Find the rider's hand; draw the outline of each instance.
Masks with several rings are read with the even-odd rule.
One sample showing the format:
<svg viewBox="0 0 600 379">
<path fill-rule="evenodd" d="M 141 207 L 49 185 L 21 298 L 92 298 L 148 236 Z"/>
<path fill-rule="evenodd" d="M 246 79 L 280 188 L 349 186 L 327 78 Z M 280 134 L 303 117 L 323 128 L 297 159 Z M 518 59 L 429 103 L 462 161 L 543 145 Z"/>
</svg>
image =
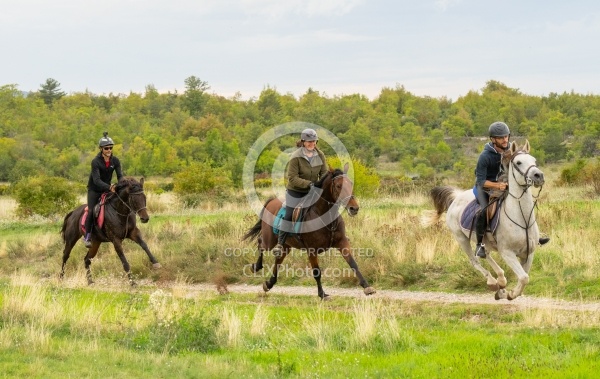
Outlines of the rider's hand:
<svg viewBox="0 0 600 379">
<path fill-rule="evenodd" d="M 503 191 L 506 190 L 507 186 L 508 186 L 507 183 L 503 182 L 497 182 L 497 187 L 499 188 L 496 188 Z"/>
<path fill-rule="evenodd" d="M 110 187 L 110 192 L 113 192 L 114 194 L 115 190 L 115 186 L 116 188 L 115 184 L 111 184 Z"/>
</svg>

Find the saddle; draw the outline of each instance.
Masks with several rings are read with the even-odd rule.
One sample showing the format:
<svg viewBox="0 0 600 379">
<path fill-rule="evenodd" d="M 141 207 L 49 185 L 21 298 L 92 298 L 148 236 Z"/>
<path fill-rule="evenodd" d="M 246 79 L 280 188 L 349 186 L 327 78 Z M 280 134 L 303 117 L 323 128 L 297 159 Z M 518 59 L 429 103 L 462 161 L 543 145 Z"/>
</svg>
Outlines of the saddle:
<svg viewBox="0 0 600 379">
<path fill-rule="evenodd" d="M 489 204 L 486 209 L 487 223 L 487 228 L 486 232 L 491 232 L 494 236 L 498 225 L 500 212 L 505 196 L 505 191 L 492 191 L 490 194 Z M 475 227 L 475 223 L 479 210 L 479 205 L 476 199 L 475 199 L 466 206 L 460 218 L 460 223 L 463 230 L 471 234 Z"/>
<path fill-rule="evenodd" d="M 295 206 L 292 216 L 292 221 L 293 229 L 295 234 L 300 234 L 301 221 L 303 220 L 307 208 L 303 208 L 303 201 L 296 208 Z M 285 216 L 286 210 L 286 205 L 287 204 L 283 203 L 277 214 L 273 224 L 273 230 L 274 234 L 278 235 L 279 233 L 281 224 Z"/>
<path fill-rule="evenodd" d="M 100 198 L 99 202 L 94 208 L 94 217 L 96 221 L 96 224 L 100 230 L 103 226 L 104 218 L 104 206 L 106 201 L 106 197 L 108 193 L 103 193 Z M 80 225 L 81 229 L 85 234 L 85 223 L 88 216 L 89 210 L 87 206 L 86 206 L 83 214 L 81 218 Z"/>
</svg>

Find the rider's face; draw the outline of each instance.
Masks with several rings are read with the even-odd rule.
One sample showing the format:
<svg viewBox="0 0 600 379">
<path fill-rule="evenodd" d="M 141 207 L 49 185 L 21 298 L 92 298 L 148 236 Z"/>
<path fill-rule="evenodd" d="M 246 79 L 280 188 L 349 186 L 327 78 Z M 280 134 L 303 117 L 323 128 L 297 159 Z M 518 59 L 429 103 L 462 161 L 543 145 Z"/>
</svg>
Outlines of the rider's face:
<svg viewBox="0 0 600 379">
<path fill-rule="evenodd" d="M 493 144 L 497 147 L 506 150 L 508 146 L 509 137 L 507 134 L 506 136 L 498 137 L 491 137 Z"/>
<path fill-rule="evenodd" d="M 113 146 L 106 146 L 102 148 L 102 152 L 103 156 L 108 157 L 110 157 L 112 154 L 112 150 Z"/>
</svg>

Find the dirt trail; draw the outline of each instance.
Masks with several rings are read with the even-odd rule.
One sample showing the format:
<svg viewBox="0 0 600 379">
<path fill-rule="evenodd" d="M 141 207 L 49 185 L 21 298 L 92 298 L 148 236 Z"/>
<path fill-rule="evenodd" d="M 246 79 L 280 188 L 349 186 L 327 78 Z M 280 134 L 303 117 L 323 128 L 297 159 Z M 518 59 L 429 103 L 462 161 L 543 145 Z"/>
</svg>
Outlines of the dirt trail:
<svg viewBox="0 0 600 379">
<path fill-rule="evenodd" d="M 584 311 L 600 312 L 600 302 L 578 302 L 547 298 L 543 298 L 524 295 L 512 301 L 504 300 L 495 301 L 493 293 L 483 294 L 457 294 L 437 292 L 381 290 L 371 297 L 378 298 L 386 298 L 395 300 L 416 302 L 420 301 L 427 302 L 472 304 L 485 304 L 526 308 Z M 268 293 L 275 295 L 316 296 L 316 287 L 276 286 Z M 333 298 L 341 296 L 345 297 L 364 298 L 365 296 L 360 288 L 331 288 L 326 288 L 327 293 Z M 181 285 L 177 284 L 178 289 L 188 291 L 188 296 L 194 296 L 194 293 L 208 291 L 217 292 L 217 287 L 211 284 Z M 261 285 L 227 285 L 229 293 L 246 293 L 264 294 Z M 171 287 L 168 285 L 160 287 Z"/>
<path fill-rule="evenodd" d="M 493 292 L 477 294 L 466 294 L 418 291 L 392 290 L 377 290 L 376 294 L 369 296 L 373 298 L 382 298 L 400 301 L 472 304 L 483 304 L 507 307 L 577 311 L 600 312 L 600 302 L 588 301 L 573 301 L 524 295 L 512 301 L 504 300 L 495 300 Z M 190 298 L 197 296 L 201 293 L 211 293 L 216 294 L 220 292 L 215 284 L 187 284 L 179 282 L 154 282 L 150 280 L 139 280 L 136 289 L 150 292 L 158 289 L 167 290 L 174 290 L 181 295 Z M 118 279 L 114 278 L 98 278 L 93 286 L 89 287 L 83 283 L 83 278 L 61 281 L 63 286 L 72 288 L 79 287 L 91 288 L 101 291 L 121 291 L 126 292 L 131 289 L 127 281 L 122 278 Z M 267 295 L 310 296 L 317 298 L 316 286 L 305 287 L 295 286 L 276 286 Z M 325 287 L 326 292 L 334 299 L 338 297 L 365 298 L 361 288 L 349 288 Z M 232 293 L 265 295 L 261 285 L 233 284 L 227 286 L 227 292 Z"/>
</svg>

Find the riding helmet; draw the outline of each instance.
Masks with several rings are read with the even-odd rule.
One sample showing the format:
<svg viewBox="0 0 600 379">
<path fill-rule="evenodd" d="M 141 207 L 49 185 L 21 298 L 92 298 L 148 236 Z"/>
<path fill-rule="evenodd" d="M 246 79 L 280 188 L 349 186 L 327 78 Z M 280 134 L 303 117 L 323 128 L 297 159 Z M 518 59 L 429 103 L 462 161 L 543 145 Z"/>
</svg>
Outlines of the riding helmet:
<svg viewBox="0 0 600 379">
<path fill-rule="evenodd" d="M 500 137 L 509 136 L 510 132 L 509 128 L 506 123 L 497 121 L 499 122 L 497 122 L 492 123 L 489 127 L 489 136 L 492 137 Z"/>
<path fill-rule="evenodd" d="M 318 137 L 316 132 L 314 129 L 306 128 L 308 129 L 304 129 L 301 134 L 301 140 L 304 141 L 318 141 Z"/>
<path fill-rule="evenodd" d="M 99 143 L 99 147 L 110 146 L 114 145 L 114 144 L 113 140 L 109 137 L 108 136 L 108 132 L 105 131 L 102 138 L 100 138 Z"/>
</svg>

